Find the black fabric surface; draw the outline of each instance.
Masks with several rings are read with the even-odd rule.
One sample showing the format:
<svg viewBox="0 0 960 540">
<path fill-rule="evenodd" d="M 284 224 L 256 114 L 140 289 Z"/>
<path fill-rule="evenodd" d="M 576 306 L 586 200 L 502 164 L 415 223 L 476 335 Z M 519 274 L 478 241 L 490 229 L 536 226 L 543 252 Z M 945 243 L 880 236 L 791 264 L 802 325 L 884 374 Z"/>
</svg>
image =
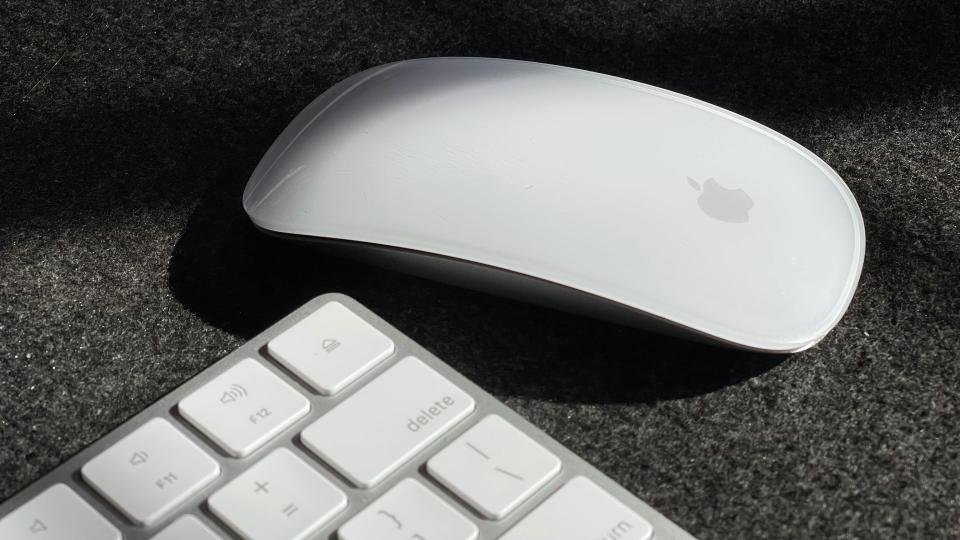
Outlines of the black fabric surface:
<svg viewBox="0 0 960 540">
<path fill-rule="evenodd" d="M 206 5 L 202 2 L 7 3 L 0 10 L 0 363 L 0 500 L 16 492 L 305 301 L 328 290 L 352 295 L 694 534 L 703 538 L 955 538 L 960 536 L 960 208 L 960 9 L 954 1 L 876 2 L 721 0 L 714 2 L 490 2 L 266 2 Z M 845 319 L 818 347 L 790 357 L 763 356 L 692 344 L 342 261 L 255 232 L 239 205 L 243 185 L 269 144 L 300 109 L 330 85 L 356 71 L 402 58 L 475 54 L 543 61 L 624 76 L 701 98 L 758 120 L 810 148 L 844 176 L 863 209 L 868 241 L 861 287 Z"/>
</svg>

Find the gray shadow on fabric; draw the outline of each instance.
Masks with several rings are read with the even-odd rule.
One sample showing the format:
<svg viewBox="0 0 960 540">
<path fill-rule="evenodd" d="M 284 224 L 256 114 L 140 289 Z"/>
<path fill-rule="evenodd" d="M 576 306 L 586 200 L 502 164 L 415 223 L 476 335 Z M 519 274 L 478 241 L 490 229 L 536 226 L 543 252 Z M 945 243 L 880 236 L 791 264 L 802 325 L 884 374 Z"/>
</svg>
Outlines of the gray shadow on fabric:
<svg viewBox="0 0 960 540">
<path fill-rule="evenodd" d="M 858 106 L 910 99 L 920 93 L 956 88 L 960 77 L 960 4 L 930 0 L 915 2 L 846 2 L 827 5 L 771 3 L 767 5 L 709 6 L 695 2 L 653 6 L 642 3 L 572 9 L 565 3 L 542 1 L 521 3 L 498 0 L 477 4 L 447 1 L 431 3 L 429 20 L 415 2 L 393 3 L 395 20 L 441 35 L 456 34 L 456 48 L 444 54 L 518 58 L 571 66 L 621 76 L 674 90 L 729 108 L 763 122 L 765 111 L 792 106 L 799 113 L 841 106 Z"/>
</svg>

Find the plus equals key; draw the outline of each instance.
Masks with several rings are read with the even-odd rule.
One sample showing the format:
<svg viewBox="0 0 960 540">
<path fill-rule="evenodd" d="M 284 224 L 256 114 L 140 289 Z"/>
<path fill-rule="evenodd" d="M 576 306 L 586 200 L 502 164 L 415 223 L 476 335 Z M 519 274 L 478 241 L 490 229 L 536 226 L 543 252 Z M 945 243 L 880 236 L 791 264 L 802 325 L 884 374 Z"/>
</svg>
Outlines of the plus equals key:
<svg viewBox="0 0 960 540">
<path fill-rule="evenodd" d="M 290 517 L 300 509 L 297 506 L 293 504 L 289 504 L 281 510 L 283 514 L 287 517 Z"/>
</svg>

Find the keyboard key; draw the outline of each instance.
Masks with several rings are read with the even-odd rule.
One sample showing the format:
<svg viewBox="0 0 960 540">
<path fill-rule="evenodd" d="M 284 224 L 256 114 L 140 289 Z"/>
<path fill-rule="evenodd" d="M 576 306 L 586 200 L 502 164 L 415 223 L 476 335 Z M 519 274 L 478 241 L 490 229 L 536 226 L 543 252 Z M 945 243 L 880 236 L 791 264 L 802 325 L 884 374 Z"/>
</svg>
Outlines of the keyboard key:
<svg viewBox="0 0 960 540">
<path fill-rule="evenodd" d="M 394 350 L 394 343 L 386 336 L 338 302 L 329 302 L 268 343 L 268 351 L 276 359 L 321 394 L 329 396 L 338 392 L 392 354 Z"/>
<path fill-rule="evenodd" d="M 365 508 L 340 528 L 337 536 L 338 540 L 408 540 L 412 539 L 473 540 L 477 538 L 478 530 L 476 526 L 416 480 L 408 478 L 403 480 L 378 499 Z"/>
<path fill-rule="evenodd" d="M 653 537 L 653 529 L 650 523 L 588 479 L 584 477 L 576 477 L 568 482 L 498 540 L 528 540 L 536 538 L 556 540 L 582 540 L 586 538 L 607 538 L 621 540 L 648 540 Z"/>
<path fill-rule="evenodd" d="M 217 478 L 221 472 L 218 463 L 164 419 L 153 418 L 84 465 L 81 470 L 83 479 L 135 523 L 141 525 L 150 525 Z"/>
<path fill-rule="evenodd" d="M 248 358 L 239 362 L 181 401 L 177 407 L 181 415 L 233 457 L 245 457 L 309 412 L 310 404 L 306 397 L 256 360 Z"/>
<path fill-rule="evenodd" d="M 193 515 L 185 515 L 177 520 L 173 523 L 165 528 L 159 533 L 151 538 L 151 540 L 223 540 L 206 525 Z"/>
<path fill-rule="evenodd" d="M 558 458 L 499 416 L 491 415 L 483 419 L 428 461 L 427 470 L 435 478 L 486 517 L 492 519 L 501 519 L 532 495 L 560 472 L 561 463 Z"/>
<path fill-rule="evenodd" d="M 0 538 L 7 540 L 73 540 L 79 538 L 91 540 L 120 540 L 121 534 L 115 527 L 65 484 L 60 483 L 52 486 L 30 500 L 0 520 Z"/>
<path fill-rule="evenodd" d="M 403 359 L 306 428 L 300 437 L 308 448 L 330 464 L 359 487 L 367 488 L 374 486 L 429 444 L 441 436 L 474 410 L 475 404 L 472 398 L 421 361 L 411 356 Z"/>
<path fill-rule="evenodd" d="M 305 538 L 345 508 L 347 504 L 346 495 L 310 466 L 286 448 L 279 448 L 269 454 L 215 493 L 207 500 L 210 510 L 237 533 L 248 540 L 292 540 Z"/>
</svg>

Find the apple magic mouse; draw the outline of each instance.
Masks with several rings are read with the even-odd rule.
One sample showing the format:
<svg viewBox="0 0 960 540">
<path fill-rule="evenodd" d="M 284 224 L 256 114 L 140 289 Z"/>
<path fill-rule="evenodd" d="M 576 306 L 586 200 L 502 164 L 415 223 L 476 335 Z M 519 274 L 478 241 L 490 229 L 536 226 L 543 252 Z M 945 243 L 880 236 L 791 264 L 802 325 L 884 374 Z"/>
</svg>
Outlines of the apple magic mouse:
<svg viewBox="0 0 960 540">
<path fill-rule="evenodd" d="M 647 328 L 742 349 L 769 352 L 795 352 L 814 345 L 834 327 L 847 309 L 859 280 L 866 245 L 863 220 L 855 198 L 838 174 L 811 152 L 786 137 L 744 117 L 693 98 L 629 80 L 576 69 L 522 61 L 480 58 L 432 58 L 398 62 L 368 69 L 336 84 L 307 106 L 278 137 L 257 166 L 243 193 L 243 206 L 256 226 L 270 233 L 315 242 L 398 269 Z"/>
</svg>

